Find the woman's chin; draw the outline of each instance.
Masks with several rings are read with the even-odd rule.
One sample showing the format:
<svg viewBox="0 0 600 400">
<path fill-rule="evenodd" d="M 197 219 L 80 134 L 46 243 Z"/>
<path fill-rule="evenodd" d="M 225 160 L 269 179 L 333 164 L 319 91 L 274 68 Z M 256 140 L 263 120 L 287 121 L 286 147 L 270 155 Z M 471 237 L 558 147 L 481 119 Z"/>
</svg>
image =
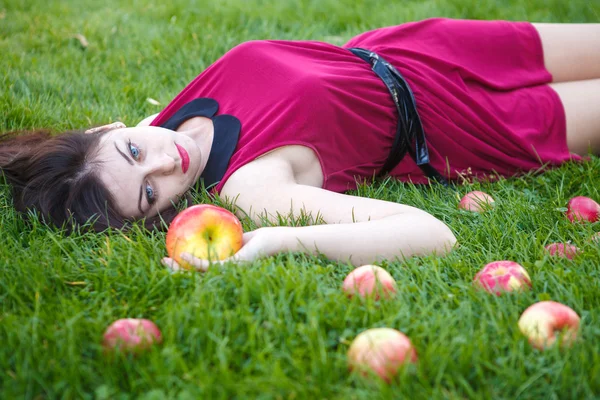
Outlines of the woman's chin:
<svg viewBox="0 0 600 400">
<path fill-rule="evenodd" d="M 202 175 L 202 170 L 200 167 L 200 163 L 196 164 L 198 165 L 191 166 L 195 169 L 195 171 L 192 176 L 191 181 L 189 184 L 189 185 L 188 189 L 194 186 L 200 177 L 201 173 Z M 188 173 L 190 172 L 192 171 L 188 171 Z"/>
</svg>

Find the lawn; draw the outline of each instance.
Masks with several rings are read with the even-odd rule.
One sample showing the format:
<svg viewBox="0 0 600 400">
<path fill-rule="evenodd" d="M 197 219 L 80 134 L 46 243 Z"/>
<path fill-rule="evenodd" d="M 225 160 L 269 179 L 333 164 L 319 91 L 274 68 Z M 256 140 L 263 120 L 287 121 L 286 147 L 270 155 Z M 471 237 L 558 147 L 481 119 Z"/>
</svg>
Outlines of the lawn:
<svg viewBox="0 0 600 400">
<path fill-rule="evenodd" d="M 588 399 L 600 397 L 600 247 L 587 241 L 600 224 L 571 224 L 564 216 L 566 202 L 576 194 L 600 200 L 600 159 L 592 157 L 589 162 L 567 165 L 547 173 L 488 184 L 476 183 L 450 187 L 418 187 L 387 180 L 362 187 L 355 193 L 421 207 L 449 224 L 461 245 L 447 257 L 418 257 L 381 263 L 398 282 L 398 295 L 387 301 L 347 299 L 339 289 L 351 266 L 301 254 L 283 254 L 246 265 L 230 265 L 201 274 L 170 274 L 159 261 L 165 253 L 164 234 L 136 228 L 127 232 L 64 234 L 35 221 L 27 225 L 12 209 L 9 188 L 0 182 L 0 399 L 217 399 L 221 398 L 300 399 L 373 399 L 384 398 L 449 399 Z M 89 1 L 0 0 L 0 131 L 47 128 L 57 132 L 120 120 L 130 125 L 162 109 L 184 85 L 235 44 L 252 39 L 314 39 L 340 44 L 361 31 L 434 16 L 564 22 L 594 22 L 600 20 L 600 2 L 593 0 L 474 1 L 446 0 L 405 1 L 358 0 L 224 0 L 211 2 L 130 0 Z M 347 373 L 346 353 L 351 340 L 364 329 L 384 326 L 399 329 L 411 338 L 419 354 L 419 363 L 404 369 L 389 386 Z M 516 325 L 521 312 L 533 302 L 550 299 L 569 305 L 581 316 L 580 340 L 570 349 L 533 350 Z M 105 357 L 101 348 L 102 332 L 113 320 L 125 317 L 149 318 L 159 324 L 165 343 L 140 357 Z M 496 297 L 474 289 L 471 282 L 476 272 L 489 261 L 505 259 L 520 262 L 530 273 L 534 285 L 530 292 Z M 457 210 L 458 197 L 471 190 L 484 190 L 496 198 L 496 207 L 485 214 L 473 214 Z M 550 258 L 542 247 L 554 241 L 570 241 L 584 252 L 573 260 Z M 207 199 L 195 192 L 197 202 Z"/>
</svg>

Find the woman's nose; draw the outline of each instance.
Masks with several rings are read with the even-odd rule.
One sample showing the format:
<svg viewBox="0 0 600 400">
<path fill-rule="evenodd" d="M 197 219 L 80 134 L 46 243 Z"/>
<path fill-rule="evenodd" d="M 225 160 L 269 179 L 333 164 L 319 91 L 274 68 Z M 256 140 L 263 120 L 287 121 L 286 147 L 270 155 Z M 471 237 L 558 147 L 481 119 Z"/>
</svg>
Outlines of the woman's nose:
<svg viewBox="0 0 600 400">
<path fill-rule="evenodd" d="M 151 172 L 156 173 L 163 175 L 168 175 L 172 174 L 175 170 L 177 166 L 177 160 L 171 156 L 167 154 L 163 154 L 162 156 L 156 158 L 154 162 L 150 166 Z"/>
</svg>

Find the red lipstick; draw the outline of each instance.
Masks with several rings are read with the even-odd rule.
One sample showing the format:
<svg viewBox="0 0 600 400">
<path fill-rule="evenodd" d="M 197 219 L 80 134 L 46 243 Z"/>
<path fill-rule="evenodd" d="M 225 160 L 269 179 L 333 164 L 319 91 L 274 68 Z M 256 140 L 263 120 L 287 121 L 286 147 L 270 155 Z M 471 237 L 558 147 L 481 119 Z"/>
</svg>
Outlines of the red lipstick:
<svg viewBox="0 0 600 400">
<path fill-rule="evenodd" d="M 189 167 L 189 155 L 185 149 L 181 146 L 176 143 L 175 144 L 181 158 L 181 164 L 182 170 L 184 174 L 186 173 Z"/>
</svg>

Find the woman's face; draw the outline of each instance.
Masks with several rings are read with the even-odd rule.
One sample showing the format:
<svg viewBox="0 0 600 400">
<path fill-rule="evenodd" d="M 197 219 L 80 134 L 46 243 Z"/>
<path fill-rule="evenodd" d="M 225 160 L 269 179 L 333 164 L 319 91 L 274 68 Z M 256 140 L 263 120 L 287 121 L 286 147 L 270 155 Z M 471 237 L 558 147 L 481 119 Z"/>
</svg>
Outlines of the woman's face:
<svg viewBox="0 0 600 400">
<path fill-rule="evenodd" d="M 115 199 L 117 208 L 125 218 L 136 218 L 153 216 L 176 202 L 197 180 L 201 173 L 201 166 L 205 164 L 201 150 L 192 138 L 184 134 L 158 127 L 135 127 L 129 128 L 115 129 L 104 134 L 101 138 L 97 158 L 100 178 Z"/>
</svg>

